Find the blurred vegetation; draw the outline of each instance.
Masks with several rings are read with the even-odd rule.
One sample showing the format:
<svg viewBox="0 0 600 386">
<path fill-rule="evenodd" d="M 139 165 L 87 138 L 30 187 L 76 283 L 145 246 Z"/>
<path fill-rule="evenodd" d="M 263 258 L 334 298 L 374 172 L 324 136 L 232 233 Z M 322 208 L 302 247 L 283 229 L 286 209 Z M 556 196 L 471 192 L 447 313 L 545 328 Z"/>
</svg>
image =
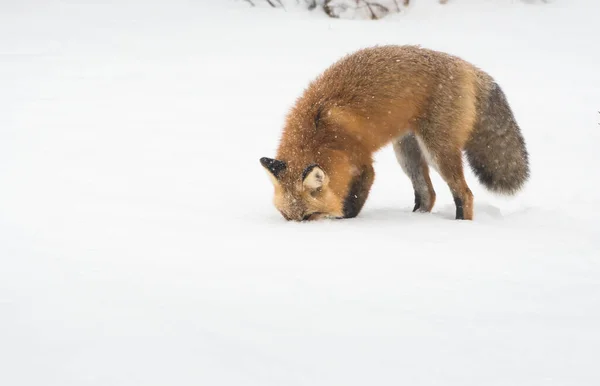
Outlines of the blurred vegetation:
<svg viewBox="0 0 600 386">
<path fill-rule="evenodd" d="M 377 20 L 382 18 L 391 13 L 401 12 L 402 8 L 409 6 L 412 0 L 295 0 L 296 5 L 304 5 L 310 10 L 320 8 L 329 16 L 335 18 L 360 18 Z M 290 4 L 290 0 L 244 0 L 254 6 L 260 2 L 266 3 L 272 7 L 280 7 L 285 8 L 286 4 Z M 449 0 L 438 0 L 440 3 L 444 4 Z"/>
</svg>

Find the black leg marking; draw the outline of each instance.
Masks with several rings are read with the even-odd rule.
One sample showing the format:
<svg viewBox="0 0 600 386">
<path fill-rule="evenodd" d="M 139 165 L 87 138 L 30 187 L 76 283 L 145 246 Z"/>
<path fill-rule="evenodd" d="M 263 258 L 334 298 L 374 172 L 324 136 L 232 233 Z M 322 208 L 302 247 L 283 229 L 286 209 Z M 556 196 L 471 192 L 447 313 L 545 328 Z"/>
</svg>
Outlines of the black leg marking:
<svg viewBox="0 0 600 386">
<path fill-rule="evenodd" d="M 415 198 L 415 205 L 413 209 L 413 212 L 415 212 L 419 209 L 421 208 L 421 204 L 422 200 L 421 199 L 421 195 L 416 191 L 414 192 Z"/>
<path fill-rule="evenodd" d="M 355 177 L 350 184 L 349 190 L 343 204 L 343 218 L 352 218 L 357 216 L 361 211 L 368 196 L 374 177 L 374 173 L 372 167 L 368 166 L 364 166 L 359 176 Z"/>
<path fill-rule="evenodd" d="M 462 199 L 456 196 L 454 196 L 454 200 L 456 207 L 456 219 L 464 220 L 464 212 L 463 203 Z"/>
</svg>

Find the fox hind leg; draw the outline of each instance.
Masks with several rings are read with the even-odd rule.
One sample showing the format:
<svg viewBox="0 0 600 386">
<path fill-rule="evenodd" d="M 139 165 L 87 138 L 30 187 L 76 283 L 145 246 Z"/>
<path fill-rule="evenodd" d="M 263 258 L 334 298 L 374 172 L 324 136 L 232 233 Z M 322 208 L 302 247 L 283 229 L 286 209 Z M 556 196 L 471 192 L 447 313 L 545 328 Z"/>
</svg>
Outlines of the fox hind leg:
<svg viewBox="0 0 600 386">
<path fill-rule="evenodd" d="M 413 185 L 415 200 L 415 205 L 412 211 L 426 212 L 430 212 L 435 204 L 436 195 L 429 174 L 429 168 L 426 160 L 423 155 L 418 142 L 414 134 L 410 133 L 394 141 L 393 146 L 397 160 L 405 173 L 410 179 Z"/>
<path fill-rule="evenodd" d="M 430 141 L 427 137 L 419 136 L 418 140 L 423 152 L 427 154 L 427 157 L 448 185 L 453 196 L 456 208 L 456 219 L 460 219 L 473 220 L 473 195 L 466 182 L 464 175 L 462 153 L 460 146 L 451 144 L 453 142 L 448 140 L 442 141 Z"/>
<path fill-rule="evenodd" d="M 452 193 L 456 207 L 456 219 L 473 220 L 473 195 L 466 182 L 463 171 L 462 154 L 459 150 L 443 156 L 445 160 L 442 166 L 440 164 L 440 173 L 442 177 L 447 183 Z"/>
</svg>

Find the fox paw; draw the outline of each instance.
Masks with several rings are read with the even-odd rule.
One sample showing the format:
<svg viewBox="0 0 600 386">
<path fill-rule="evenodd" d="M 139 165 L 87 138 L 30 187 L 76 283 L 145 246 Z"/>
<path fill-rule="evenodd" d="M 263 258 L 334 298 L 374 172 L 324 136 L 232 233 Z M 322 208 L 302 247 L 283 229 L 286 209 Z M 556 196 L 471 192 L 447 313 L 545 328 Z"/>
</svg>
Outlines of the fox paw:
<svg viewBox="0 0 600 386">
<path fill-rule="evenodd" d="M 434 203 L 435 197 L 429 194 L 420 194 L 415 191 L 415 204 L 413 210 L 413 212 L 427 213 L 431 211 Z"/>
</svg>

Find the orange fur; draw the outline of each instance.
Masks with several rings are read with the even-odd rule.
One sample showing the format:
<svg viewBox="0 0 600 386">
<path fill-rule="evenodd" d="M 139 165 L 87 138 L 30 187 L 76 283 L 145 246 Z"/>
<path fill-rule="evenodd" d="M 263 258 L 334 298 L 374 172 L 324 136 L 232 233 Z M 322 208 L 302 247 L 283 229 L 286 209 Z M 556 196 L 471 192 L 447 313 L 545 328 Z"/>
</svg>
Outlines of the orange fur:
<svg viewBox="0 0 600 386">
<path fill-rule="evenodd" d="M 473 196 L 465 181 L 462 166 L 462 151 L 469 141 L 480 118 L 479 103 L 492 88 L 493 79 L 478 68 L 455 56 L 414 46 L 383 46 L 363 49 L 343 58 L 327 69 L 310 84 L 287 115 L 276 158 L 285 163 L 285 169 L 273 180 L 275 187 L 275 205 L 286 218 L 297 220 L 327 217 L 353 217 L 357 215 L 368 195 L 374 176 L 372 165 L 373 154 L 384 146 L 399 140 L 408 134 L 414 134 L 420 146 L 411 145 L 416 155 L 411 159 L 398 155 L 407 163 L 406 170 L 414 175 L 415 199 L 419 198 L 418 190 L 428 197 L 420 209 L 430 211 L 436 198 L 429 176 L 428 163 L 433 165 L 446 181 L 457 202 L 457 219 L 459 203 L 465 219 L 473 219 Z M 317 164 L 328 176 L 328 182 L 316 191 L 302 185 L 302 173 L 308 166 Z"/>
</svg>

